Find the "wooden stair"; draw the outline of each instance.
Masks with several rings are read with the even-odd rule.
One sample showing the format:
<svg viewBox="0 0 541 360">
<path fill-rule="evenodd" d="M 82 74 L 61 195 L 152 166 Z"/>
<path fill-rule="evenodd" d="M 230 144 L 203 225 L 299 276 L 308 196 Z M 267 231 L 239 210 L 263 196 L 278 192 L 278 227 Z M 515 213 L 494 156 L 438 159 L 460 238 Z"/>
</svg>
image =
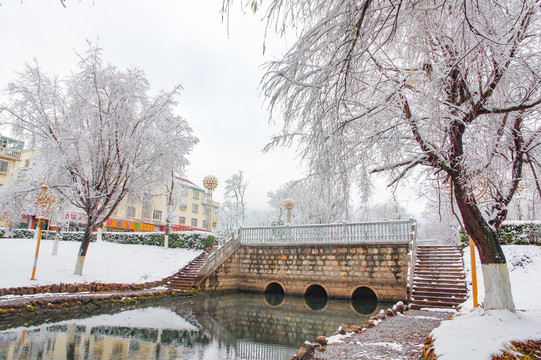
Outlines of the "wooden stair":
<svg viewBox="0 0 541 360">
<path fill-rule="evenodd" d="M 193 289 L 195 284 L 198 277 L 199 272 L 205 263 L 209 255 L 215 251 L 215 247 L 212 247 L 206 250 L 193 260 L 187 265 L 177 272 L 173 277 L 167 284 L 168 287 L 172 289 L 189 291 Z"/>
<path fill-rule="evenodd" d="M 445 246 L 433 245 L 431 246 L 418 246 L 417 251 L 410 308 L 414 309 L 429 308 L 455 308 L 466 300 L 467 296 L 467 291 L 462 252 L 458 246 Z"/>
</svg>

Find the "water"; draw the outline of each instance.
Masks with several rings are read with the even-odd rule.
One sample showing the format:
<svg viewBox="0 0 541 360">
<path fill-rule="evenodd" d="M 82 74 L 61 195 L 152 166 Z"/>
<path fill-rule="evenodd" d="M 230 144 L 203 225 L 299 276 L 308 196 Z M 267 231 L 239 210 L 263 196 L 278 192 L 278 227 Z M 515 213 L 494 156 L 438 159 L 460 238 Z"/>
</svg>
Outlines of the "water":
<svg viewBox="0 0 541 360">
<path fill-rule="evenodd" d="M 36 321 L 33 326 L 18 326 L 16 318 L 12 324 L 0 323 L 0 359 L 122 359 L 249 360 L 272 360 L 289 359 L 306 340 L 313 341 L 316 336 L 333 334 L 339 326 L 362 325 L 367 318 L 390 304 L 365 301 L 349 301 L 312 297 L 287 297 L 277 294 L 258 294 L 236 293 L 234 294 L 204 296 L 188 299 L 169 298 L 135 307 L 79 313 L 76 317 L 62 320 L 51 318 L 40 324 Z"/>
</svg>

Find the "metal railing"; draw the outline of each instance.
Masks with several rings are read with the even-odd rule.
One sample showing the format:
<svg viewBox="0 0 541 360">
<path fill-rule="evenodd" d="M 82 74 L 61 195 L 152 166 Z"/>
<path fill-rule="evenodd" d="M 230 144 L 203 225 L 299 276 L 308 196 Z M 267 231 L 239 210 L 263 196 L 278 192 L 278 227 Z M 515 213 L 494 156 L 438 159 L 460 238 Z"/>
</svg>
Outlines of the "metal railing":
<svg viewBox="0 0 541 360">
<path fill-rule="evenodd" d="M 415 220 L 411 219 L 403 221 L 390 221 L 313 225 L 258 227 L 251 227 L 241 228 L 240 233 L 240 243 L 244 245 L 272 245 L 276 244 L 285 245 L 318 244 L 334 244 L 343 243 L 347 244 L 370 243 L 410 243 L 412 230 L 415 225 Z"/>
<path fill-rule="evenodd" d="M 21 159 L 22 151 L 16 150 L 11 149 L 3 147 L 0 146 L 0 158 L 5 158 L 7 159 L 20 161 Z"/>
</svg>

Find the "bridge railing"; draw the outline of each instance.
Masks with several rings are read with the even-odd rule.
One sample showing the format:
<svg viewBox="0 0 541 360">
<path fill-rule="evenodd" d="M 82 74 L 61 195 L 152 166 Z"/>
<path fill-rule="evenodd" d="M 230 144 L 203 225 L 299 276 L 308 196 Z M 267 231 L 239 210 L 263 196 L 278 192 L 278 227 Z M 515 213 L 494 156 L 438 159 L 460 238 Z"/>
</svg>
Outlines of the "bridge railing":
<svg viewBox="0 0 541 360">
<path fill-rule="evenodd" d="M 198 275 L 197 286 L 208 275 L 210 274 L 230 256 L 240 245 L 239 238 L 241 237 L 233 235 L 231 239 L 217 247 L 216 251 L 210 254 L 202 268 L 200 270 Z"/>
<path fill-rule="evenodd" d="M 411 219 L 403 221 L 390 221 L 368 222 L 334 224 L 314 225 L 275 226 L 269 227 L 249 227 L 241 228 L 240 233 L 240 243 L 246 245 L 268 245 L 279 244 L 283 245 L 308 244 L 332 244 L 343 243 L 347 244 L 370 243 L 409 243 L 412 239 L 412 235 L 415 224 L 415 220 Z"/>
</svg>

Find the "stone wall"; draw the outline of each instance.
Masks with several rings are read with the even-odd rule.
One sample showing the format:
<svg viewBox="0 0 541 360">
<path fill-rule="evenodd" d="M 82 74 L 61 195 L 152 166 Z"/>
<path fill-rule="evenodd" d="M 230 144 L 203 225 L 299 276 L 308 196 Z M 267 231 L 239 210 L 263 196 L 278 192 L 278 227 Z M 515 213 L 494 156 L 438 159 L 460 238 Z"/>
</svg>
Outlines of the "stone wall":
<svg viewBox="0 0 541 360">
<path fill-rule="evenodd" d="M 340 298 L 350 298 L 355 290 L 360 287 L 369 287 L 381 301 L 407 300 L 408 244 L 371 244 L 369 245 L 299 245 L 289 246 L 242 246 L 200 285 L 200 289 L 213 291 L 232 290 L 262 292 L 269 283 L 276 282 L 283 287 L 286 295 L 303 295 L 310 285 L 320 285 L 325 289 L 329 297 Z"/>
</svg>

